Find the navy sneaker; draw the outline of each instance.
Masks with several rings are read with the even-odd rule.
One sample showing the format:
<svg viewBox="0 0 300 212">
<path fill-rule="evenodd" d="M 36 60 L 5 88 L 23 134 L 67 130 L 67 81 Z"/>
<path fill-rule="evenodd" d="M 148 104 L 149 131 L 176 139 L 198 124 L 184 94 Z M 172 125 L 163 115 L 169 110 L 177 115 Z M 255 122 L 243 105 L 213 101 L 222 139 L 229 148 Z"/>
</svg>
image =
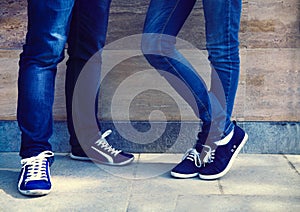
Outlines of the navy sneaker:
<svg viewBox="0 0 300 212">
<path fill-rule="evenodd" d="M 19 176 L 18 187 L 18 189 L 22 194 L 32 196 L 39 196 L 48 194 L 51 190 L 50 169 L 50 164 L 47 158 L 53 157 L 54 156 L 53 152 L 49 151 L 45 151 L 36 156 L 32 157 L 23 159 L 21 161 L 22 167 L 21 172 Z"/>
<path fill-rule="evenodd" d="M 188 150 L 183 157 L 182 161 L 175 167 L 173 168 L 170 175 L 176 178 L 181 178 L 185 179 L 186 178 L 190 178 L 195 177 L 199 175 L 199 168 L 201 167 L 200 152 L 199 154 L 195 148 L 192 148 Z"/>
<path fill-rule="evenodd" d="M 134 155 L 121 151 L 123 150 L 118 150 L 114 148 L 107 142 L 106 137 L 113 131 L 109 130 L 102 134 L 100 139 L 95 142 L 88 150 L 87 154 L 81 149 L 72 149 L 72 151 L 70 155 L 71 158 L 77 160 L 91 160 L 97 163 L 108 165 L 119 166 L 126 165 L 130 163 L 134 160 Z"/>
<path fill-rule="evenodd" d="M 234 130 L 224 138 L 219 141 L 213 142 L 213 144 L 205 145 L 204 146 L 210 149 L 203 160 L 203 164 L 199 170 L 199 178 L 206 180 L 212 180 L 217 179 L 225 175 L 230 169 L 235 159 L 242 148 L 248 139 L 248 135 L 239 127 L 235 125 Z"/>
</svg>

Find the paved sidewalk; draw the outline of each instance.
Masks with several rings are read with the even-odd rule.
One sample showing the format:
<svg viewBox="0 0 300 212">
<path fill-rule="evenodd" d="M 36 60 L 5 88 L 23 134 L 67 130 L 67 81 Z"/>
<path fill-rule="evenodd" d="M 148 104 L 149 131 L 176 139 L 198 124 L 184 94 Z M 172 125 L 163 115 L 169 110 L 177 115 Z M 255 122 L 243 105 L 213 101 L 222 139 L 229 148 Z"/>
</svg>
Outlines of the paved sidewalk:
<svg viewBox="0 0 300 212">
<path fill-rule="evenodd" d="M 102 166 L 89 162 L 74 161 L 64 154 L 57 154 L 55 163 L 52 167 L 53 190 L 49 195 L 37 198 L 30 198 L 19 194 L 16 187 L 18 175 L 20 168 L 18 153 L 0 153 L 0 211 L 134 211 L 160 211 L 241 211 L 300 211 L 300 155 L 284 155 L 240 154 L 229 173 L 220 180 L 212 181 L 203 181 L 197 178 L 183 180 L 179 179 L 174 179 L 169 176 L 169 171 L 182 157 L 178 154 L 138 154 L 134 163 L 124 167 L 112 167 Z"/>
</svg>

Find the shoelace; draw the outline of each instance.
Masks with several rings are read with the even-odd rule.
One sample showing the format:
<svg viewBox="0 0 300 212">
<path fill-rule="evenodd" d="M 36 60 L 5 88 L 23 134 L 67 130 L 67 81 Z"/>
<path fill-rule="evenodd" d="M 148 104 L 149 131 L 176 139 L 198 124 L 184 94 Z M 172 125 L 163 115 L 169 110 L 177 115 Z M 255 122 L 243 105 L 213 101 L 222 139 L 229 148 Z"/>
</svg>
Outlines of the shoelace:
<svg viewBox="0 0 300 212">
<path fill-rule="evenodd" d="M 202 144 L 203 150 L 201 151 L 204 151 L 205 155 L 203 158 L 203 164 L 205 167 L 205 164 L 209 163 L 213 163 L 215 158 L 215 154 L 216 148 L 214 149 L 213 150 L 211 146 Z M 221 140 L 215 141 L 213 145 L 217 147 L 218 146 L 224 145 L 228 143 L 232 137 L 234 133 L 234 130 L 232 130 L 229 134 L 222 139 Z M 198 137 L 201 137 L 201 131 L 198 135 Z M 235 146 L 234 148 L 236 148 Z M 234 151 L 233 149 L 232 151 Z"/>
<path fill-rule="evenodd" d="M 197 149 L 192 148 L 188 150 L 183 157 L 183 160 L 186 159 L 190 160 L 194 162 L 196 167 L 200 168 L 202 164 L 200 157 L 200 154 L 195 150 Z"/>
<path fill-rule="evenodd" d="M 112 155 L 116 156 L 123 150 L 118 150 L 114 148 L 109 144 L 105 138 L 113 132 L 110 130 L 108 130 L 106 131 L 102 134 L 100 139 L 95 142 L 96 145 L 112 154 Z"/>
<path fill-rule="evenodd" d="M 204 149 L 205 155 L 203 159 L 204 160 L 201 160 L 200 153 L 199 154 L 195 148 L 193 148 L 189 149 L 185 154 L 183 157 L 183 160 L 186 159 L 190 160 L 194 162 L 196 167 L 200 168 L 203 164 L 204 167 L 206 163 L 212 163 L 215 157 L 215 150 L 211 150 L 213 149 L 209 146 L 207 145 L 202 145 Z"/>
<path fill-rule="evenodd" d="M 25 166 L 28 166 L 28 170 L 25 182 L 26 183 L 30 181 L 37 180 L 48 180 L 46 170 L 47 158 L 54 156 L 54 153 L 50 151 L 45 151 L 36 156 L 24 159 L 21 160 L 21 163 L 25 169 Z"/>
<path fill-rule="evenodd" d="M 203 159 L 203 164 L 205 165 L 207 163 L 212 163 L 214 161 L 215 155 L 215 148 L 213 151 L 212 148 L 210 146 L 206 145 L 202 145 L 204 149 L 205 147 L 204 151 L 206 154 Z"/>
</svg>

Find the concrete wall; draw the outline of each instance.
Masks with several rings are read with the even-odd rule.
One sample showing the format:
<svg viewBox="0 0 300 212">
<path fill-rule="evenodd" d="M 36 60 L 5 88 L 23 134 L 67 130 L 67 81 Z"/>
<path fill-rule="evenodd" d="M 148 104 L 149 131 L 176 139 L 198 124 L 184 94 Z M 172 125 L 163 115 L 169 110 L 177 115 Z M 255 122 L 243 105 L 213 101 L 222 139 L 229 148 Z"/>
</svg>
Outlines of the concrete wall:
<svg viewBox="0 0 300 212">
<path fill-rule="evenodd" d="M 300 58 L 300 35 L 299 30 L 300 4 L 298 0 L 277 1 L 271 0 L 262 1 L 256 0 L 244 0 L 240 34 L 241 48 L 241 58 L 242 62 L 240 83 L 235 108 L 234 117 L 243 121 L 300 121 L 300 116 Z M 0 84 L 0 120 L 14 120 L 16 108 L 16 88 L 18 55 L 21 49 L 26 31 L 26 0 L 1 0 L 0 5 Z M 131 35 L 141 33 L 148 1 L 132 0 L 127 1 L 113 0 L 112 4 L 107 43 L 111 43 L 116 40 Z M 181 32 L 179 37 L 191 43 L 199 49 L 204 49 L 205 43 L 203 14 L 201 2 L 199 0 Z M 65 66 L 62 62 L 58 73 L 55 109 L 55 118 L 59 120 L 65 120 L 63 88 Z M 143 70 L 151 67 L 140 57 L 123 63 L 113 75 L 113 79 L 128 77 L 132 72 L 125 70 Z M 101 118 L 110 119 L 110 105 L 103 102 L 100 110 Z M 109 99 L 110 89 L 103 86 L 102 95 L 104 99 Z M 137 119 L 145 119 L 137 114 L 132 114 Z M 153 104 L 161 104 L 156 99 Z M 179 118 L 175 115 L 170 115 L 175 119 Z M 141 107 L 134 111 L 142 111 Z M 123 119 L 121 114 L 119 120 Z"/>
</svg>

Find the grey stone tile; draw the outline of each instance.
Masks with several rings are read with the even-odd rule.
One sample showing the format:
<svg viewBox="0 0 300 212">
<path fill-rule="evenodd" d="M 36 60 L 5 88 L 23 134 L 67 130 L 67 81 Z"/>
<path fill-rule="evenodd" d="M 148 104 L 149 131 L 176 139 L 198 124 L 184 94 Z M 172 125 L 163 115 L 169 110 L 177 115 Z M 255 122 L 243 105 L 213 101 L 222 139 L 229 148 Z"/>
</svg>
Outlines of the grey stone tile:
<svg viewBox="0 0 300 212">
<path fill-rule="evenodd" d="M 7 200 L 15 198 L 19 198 L 23 199 L 23 197 L 17 190 L 17 183 L 20 170 L 21 169 L 0 169 L 0 206 L 4 204 L 6 205 L 8 204 Z"/>
<path fill-rule="evenodd" d="M 142 192 L 134 194 L 130 197 L 130 199 L 127 210 L 129 212 L 153 212 L 157 211 L 166 212 L 171 212 L 175 210 L 176 205 L 177 195 L 172 193 L 166 193 L 166 192 L 162 190 L 160 195 L 155 195 L 147 193 Z"/>
<path fill-rule="evenodd" d="M 53 185 L 53 190 L 49 195 L 38 198 L 31 198 L 21 195 L 17 190 L 17 182 L 20 164 L 18 153 L 1 153 L 0 168 L 0 211 L 38 211 L 42 210 L 49 211 L 181 211 L 300 211 L 300 183 L 299 174 L 292 168 L 289 162 L 298 168 L 299 160 L 299 155 L 252 155 L 240 154 L 229 173 L 218 181 L 203 181 L 197 178 L 183 180 L 171 178 L 168 171 L 163 172 L 179 162 L 182 154 L 146 154 L 136 155 L 136 161 L 128 167 L 119 167 L 122 174 L 111 173 L 112 171 L 99 166 L 91 162 L 84 162 L 72 160 L 64 154 L 56 154 L 56 160 L 51 169 Z"/>
<path fill-rule="evenodd" d="M 220 192 L 217 181 L 210 181 L 206 182 L 202 181 L 198 178 L 190 179 L 182 180 L 184 179 L 175 179 L 170 177 L 168 174 L 162 176 L 145 180 L 137 180 L 133 182 L 132 193 L 129 202 L 128 211 L 174 211 L 175 205 L 177 201 L 178 196 L 183 195 L 190 195 L 213 194 L 220 194 Z"/>
<path fill-rule="evenodd" d="M 64 180 L 73 179 L 76 185 L 76 181 L 80 181 L 82 179 L 87 179 L 86 182 L 91 181 L 95 181 L 99 180 L 99 186 L 105 185 L 106 181 L 113 180 L 114 182 L 126 185 L 130 181 L 127 179 L 132 179 L 135 168 L 137 162 L 133 162 L 132 164 L 125 166 L 110 166 L 94 163 L 90 161 L 81 161 L 73 160 L 68 157 L 64 156 L 65 157 L 56 157 L 58 161 L 55 162 L 51 168 L 53 177 L 57 179 L 57 181 Z M 98 186 L 97 182 L 94 186 Z M 93 189 L 93 185 L 89 188 Z"/>
<path fill-rule="evenodd" d="M 191 196 L 187 195 L 180 195 L 178 199 L 175 211 L 181 212 L 190 211 L 188 212 L 208 211 L 212 211 L 216 212 L 220 211 L 224 212 L 231 211 L 250 211 L 248 212 L 259 211 L 264 212 L 268 211 L 272 212 L 283 211 L 299 211 L 300 207 L 299 201 L 299 197 L 273 196 L 256 195 L 252 196 L 248 195 L 195 195 Z"/>
<path fill-rule="evenodd" d="M 291 169 L 285 159 L 280 155 L 243 155 L 239 155 L 229 173 L 220 179 L 220 184 L 225 194 L 244 195 L 266 195 L 289 196 L 300 196 L 300 180 L 299 176 L 295 171 Z"/>
<path fill-rule="evenodd" d="M 138 168 L 135 172 L 136 179 L 133 184 L 133 193 L 138 192 L 138 190 L 145 190 L 145 191 L 149 188 L 147 192 L 153 194 L 154 196 L 161 195 L 161 190 L 165 193 L 171 194 L 188 193 L 199 193 L 206 192 L 215 194 L 220 192 L 217 181 L 207 181 L 209 182 L 202 181 L 197 177 L 190 179 L 176 179 L 171 177 L 170 173 L 171 169 L 177 165 L 181 160 L 183 154 L 141 154 L 138 164 Z"/>
<path fill-rule="evenodd" d="M 169 174 L 159 177 L 153 178 L 146 180 L 137 180 L 133 182 L 132 190 L 133 194 L 138 194 L 142 191 L 146 192 L 146 195 L 156 196 L 169 195 L 179 195 L 183 194 L 192 195 L 200 195 L 204 193 L 207 194 L 220 194 L 219 186 L 217 181 L 203 181 L 198 178 L 188 179 L 180 179 L 170 178 Z"/>
<path fill-rule="evenodd" d="M 140 154 L 138 161 L 135 167 L 133 179 L 136 180 L 145 180 L 158 177 L 161 176 L 167 176 L 172 168 L 181 160 L 182 154 L 153 154 L 150 153 L 146 154 Z"/>
<path fill-rule="evenodd" d="M 54 191 L 48 195 L 43 197 L 35 198 L 27 198 L 23 199 L 13 198 L 7 198 L 5 203 L 0 206 L 0 211 L 42 211 L 81 211 L 118 211 L 116 212 L 126 211 L 128 199 L 128 195 L 123 193 L 109 193 L 105 192 L 93 193 L 86 192 L 76 193 L 65 193 L 62 195 L 57 195 Z"/>
<path fill-rule="evenodd" d="M 299 175 L 300 171 L 300 155 L 285 155 L 285 156 L 290 164 L 290 166 L 292 169 L 296 169 L 295 170 Z"/>
<path fill-rule="evenodd" d="M 192 179 L 175 179 L 170 176 L 169 169 L 173 168 L 181 159 L 182 155 L 180 154 L 164 154 L 160 155 L 154 154 L 141 154 L 139 165 L 143 165 L 135 172 L 139 179 L 133 181 L 132 188 L 132 195 L 129 201 L 128 211 L 174 211 L 176 202 L 179 195 L 184 194 L 201 194 L 205 193 L 210 194 L 220 194 L 220 192 L 217 181 L 210 181 L 206 182 L 202 181 L 197 177 Z"/>
</svg>

